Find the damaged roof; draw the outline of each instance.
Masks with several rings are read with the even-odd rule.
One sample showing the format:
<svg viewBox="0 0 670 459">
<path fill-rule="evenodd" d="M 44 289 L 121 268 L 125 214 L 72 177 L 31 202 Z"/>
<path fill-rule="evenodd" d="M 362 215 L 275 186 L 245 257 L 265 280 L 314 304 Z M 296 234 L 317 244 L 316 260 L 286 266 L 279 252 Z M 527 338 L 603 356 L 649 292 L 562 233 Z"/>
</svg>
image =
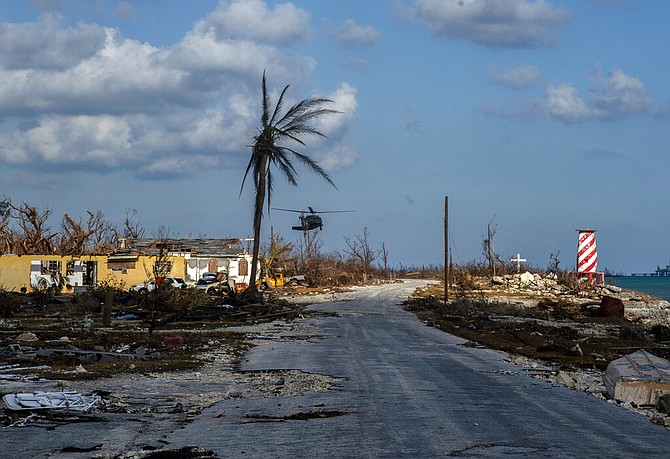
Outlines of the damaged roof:
<svg viewBox="0 0 670 459">
<path fill-rule="evenodd" d="M 167 248 L 170 253 L 189 253 L 193 255 L 210 256 L 235 255 L 246 252 L 242 244 L 242 240 L 238 238 L 214 239 L 195 238 L 175 239 L 166 239 L 138 238 L 136 239 L 130 239 L 126 242 L 128 248 L 151 254 L 158 254 L 162 248 Z"/>
</svg>

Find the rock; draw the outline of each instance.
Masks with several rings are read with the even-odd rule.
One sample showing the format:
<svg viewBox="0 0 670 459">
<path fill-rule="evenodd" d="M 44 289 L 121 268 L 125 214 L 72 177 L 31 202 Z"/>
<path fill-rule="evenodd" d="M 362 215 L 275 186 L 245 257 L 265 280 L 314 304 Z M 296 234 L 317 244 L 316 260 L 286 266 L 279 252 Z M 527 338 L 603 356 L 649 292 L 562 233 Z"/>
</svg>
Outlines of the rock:
<svg viewBox="0 0 670 459">
<path fill-rule="evenodd" d="M 576 382 L 571 376 L 566 373 L 562 371 L 559 371 L 555 377 L 555 380 L 559 383 L 564 385 L 570 388 L 575 388 L 576 386 Z"/>
<path fill-rule="evenodd" d="M 519 277 L 520 282 L 523 284 L 529 284 L 535 280 L 535 279 L 534 275 L 527 271 L 526 272 L 521 274 Z"/>
<path fill-rule="evenodd" d="M 657 410 L 663 413 L 670 414 L 670 394 L 665 394 L 659 397 L 656 408 L 659 409 Z"/>
<path fill-rule="evenodd" d="M 147 350 L 145 346 L 139 346 L 134 350 L 134 354 L 138 355 L 139 356 L 143 356 L 147 354 Z"/>
<path fill-rule="evenodd" d="M 491 279 L 491 283 L 495 285 L 503 285 L 505 284 L 505 280 L 503 277 L 499 276 L 493 276 Z"/>
<path fill-rule="evenodd" d="M 578 343 L 569 350 L 569 355 L 583 355 L 583 352 L 581 348 Z"/>
<path fill-rule="evenodd" d="M 624 317 L 625 308 L 623 302 L 619 299 L 614 297 L 608 296 L 604 296 L 601 301 L 601 304 L 599 308 L 596 312 L 596 315 L 600 317 Z"/>
<path fill-rule="evenodd" d="M 30 342 L 34 341 L 38 341 L 38 337 L 33 333 L 29 332 L 24 332 L 17 336 L 16 339 L 18 341 Z"/>
<path fill-rule="evenodd" d="M 603 289 L 608 291 L 612 293 L 620 293 L 622 292 L 622 288 L 614 285 L 605 285 L 604 284 Z"/>
</svg>

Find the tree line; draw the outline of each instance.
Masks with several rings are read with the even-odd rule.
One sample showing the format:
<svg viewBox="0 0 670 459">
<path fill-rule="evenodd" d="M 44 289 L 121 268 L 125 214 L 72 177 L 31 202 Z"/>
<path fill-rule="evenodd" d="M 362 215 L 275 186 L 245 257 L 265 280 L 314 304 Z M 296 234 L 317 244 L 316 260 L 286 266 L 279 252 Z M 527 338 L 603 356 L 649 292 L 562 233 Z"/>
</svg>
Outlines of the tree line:
<svg viewBox="0 0 670 459">
<path fill-rule="evenodd" d="M 126 210 L 124 226 L 119 228 L 107 221 L 101 211 L 86 211 L 85 215 L 77 219 L 64 212 L 58 228 L 52 228 L 49 223 L 52 216 L 52 209 L 41 209 L 34 205 L 24 202 L 16 206 L 9 199 L 5 200 L 6 209 L 0 217 L 0 255 L 8 254 L 23 255 L 88 255 L 109 253 L 115 250 L 120 238 L 143 237 L 144 229 L 139 226 L 136 210 Z"/>
</svg>

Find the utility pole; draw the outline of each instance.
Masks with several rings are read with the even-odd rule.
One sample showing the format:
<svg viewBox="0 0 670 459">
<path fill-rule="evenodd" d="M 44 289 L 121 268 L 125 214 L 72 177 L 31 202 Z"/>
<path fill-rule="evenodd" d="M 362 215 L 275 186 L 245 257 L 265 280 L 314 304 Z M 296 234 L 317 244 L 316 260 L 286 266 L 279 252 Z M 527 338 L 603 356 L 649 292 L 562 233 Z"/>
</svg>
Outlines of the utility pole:
<svg viewBox="0 0 670 459">
<path fill-rule="evenodd" d="M 445 196 L 444 221 L 444 232 L 445 248 L 444 271 L 444 296 L 445 304 L 449 299 L 449 273 L 450 269 L 449 262 L 448 235 L 448 196 Z"/>
</svg>

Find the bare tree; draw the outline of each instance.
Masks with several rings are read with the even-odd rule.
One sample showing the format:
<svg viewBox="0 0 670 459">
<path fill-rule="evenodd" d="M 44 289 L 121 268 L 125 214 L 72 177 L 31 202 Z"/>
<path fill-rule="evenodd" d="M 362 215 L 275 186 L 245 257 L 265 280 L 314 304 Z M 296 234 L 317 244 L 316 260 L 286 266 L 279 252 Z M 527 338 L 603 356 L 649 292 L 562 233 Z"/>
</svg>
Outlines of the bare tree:
<svg viewBox="0 0 670 459">
<path fill-rule="evenodd" d="M 293 244 L 285 242 L 283 238 L 272 230 L 269 243 L 261 249 L 262 254 L 263 266 L 265 273 L 270 278 L 275 272 L 284 268 L 287 259 L 290 258 L 293 250 Z"/>
<path fill-rule="evenodd" d="M 372 264 L 377 258 L 380 252 L 375 250 L 370 246 L 368 228 L 365 227 L 362 234 L 353 237 L 345 236 L 344 239 L 348 249 L 343 250 L 348 255 L 353 262 L 360 266 L 363 276 L 363 282 L 367 281 L 367 277 L 373 270 Z"/>
<path fill-rule="evenodd" d="M 495 250 L 494 239 L 496 232 L 496 225 L 492 226 L 495 215 L 487 225 L 487 236 L 482 239 L 482 248 L 483 254 L 488 264 L 489 275 L 495 276 L 497 271 L 497 267 L 505 268 L 505 262 Z"/>
<path fill-rule="evenodd" d="M 15 248 L 20 250 L 19 254 L 50 254 L 54 252 L 54 245 L 53 240 L 59 235 L 56 233 L 52 233 L 50 227 L 46 224 L 52 213 L 51 209 L 40 210 L 36 207 L 24 203 L 18 207 L 10 206 L 12 210 L 16 210 L 18 223 L 23 233 L 18 235 Z"/>
<path fill-rule="evenodd" d="M 388 260 L 389 254 L 388 249 L 385 243 L 386 242 L 382 242 L 380 252 L 379 250 L 379 255 L 381 258 L 381 267 L 384 274 L 384 275 L 388 275 L 389 271 L 388 266 Z"/>
<path fill-rule="evenodd" d="M 3 201 L 3 211 L 0 217 L 0 254 L 11 253 L 15 253 L 15 243 L 17 239 L 17 233 L 10 227 L 11 211 L 11 201 L 7 199 Z"/>
<path fill-rule="evenodd" d="M 109 250 L 113 247 L 115 241 L 116 231 L 109 223 L 105 221 L 102 212 L 99 211 L 95 213 L 87 211 L 88 218 L 84 221 L 80 217 L 79 221 L 75 221 L 65 212 L 61 226 L 60 238 L 57 250 L 64 255 L 79 255 L 87 253 L 100 253 Z"/>
<path fill-rule="evenodd" d="M 125 211 L 124 228 L 122 233 L 122 237 L 127 238 L 131 238 L 135 239 L 143 237 L 145 232 L 144 228 L 140 226 L 140 222 L 139 217 L 137 217 L 138 213 L 136 209 L 132 209 L 126 208 Z M 135 220 L 136 216 L 137 220 Z"/>
</svg>

